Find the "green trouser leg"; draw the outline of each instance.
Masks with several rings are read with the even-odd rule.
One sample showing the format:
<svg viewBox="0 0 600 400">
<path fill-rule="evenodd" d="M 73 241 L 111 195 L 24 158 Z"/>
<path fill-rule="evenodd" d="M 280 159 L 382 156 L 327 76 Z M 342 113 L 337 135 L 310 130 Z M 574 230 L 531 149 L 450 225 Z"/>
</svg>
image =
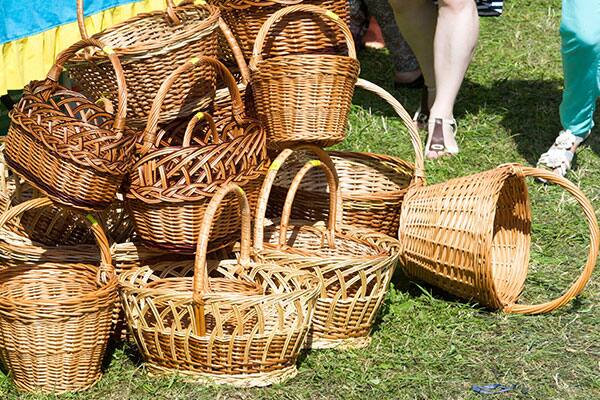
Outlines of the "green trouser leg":
<svg viewBox="0 0 600 400">
<path fill-rule="evenodd" d="M 562 52 L 564 75 L 564 87 L 563 98 L 560 108 L 560 115 L 563 128 L 570 130 L 574 135 L 583 136 L 594 126 L 593 116 L 597 99 L 600 95 L 600 0 L 563 0 L 562 18 L 560 30 L 562 41 Z"/>
</svg>

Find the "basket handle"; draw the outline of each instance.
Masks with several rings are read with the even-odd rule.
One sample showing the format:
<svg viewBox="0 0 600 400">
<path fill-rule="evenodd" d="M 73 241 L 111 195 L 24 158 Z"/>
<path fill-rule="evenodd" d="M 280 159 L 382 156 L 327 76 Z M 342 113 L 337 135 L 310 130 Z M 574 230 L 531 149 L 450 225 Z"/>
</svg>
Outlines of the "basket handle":
<svg viewBox="0 0 600 400">
<path fill-rule="evenodd" d="M 222 17 L 219 17 L 218 22 L 220 28 L 232 52 L 235 61 L 240 71 L 243 85 L 248 85 L 250 78 L 250 73 L 244 56 L 240 46 L 233 33 Z"/>
<path fill-rule="evenodd" d="M 251 213 L 249 203 L 246 195 L 243 189 L 236 184 L 230 183 L 221 188 L 214 194 L 205 211 L 201 227 L 196 251 L 194 267 L 193 288 L 193 298 L 194 310 L 198 331 L 201 335 L 205 335 L 204 307 L 203 298 L 203 294 L 210 292 L 209 282 L 206 259 L 208 247 L 210 231 L 213 224 L 215 215 L 226 195 L 232 192 L 236 194 L 238 199 L 241 213 L 241 246 L 239 263 L 242 268 L 247 268 L 250 264 Z"/>
<path fill-rule="evenodd" d="M 95 218 L 92 214 L 87 214 L 86 219 L 94 235 L 97 244 L 100 250 L 100 257 L 99 280 L 102 283 L 106 283 L 111 277 L 115 275 L 115 270 L 112 262 L 112 258 L 110 250 L 110 244 L 102 226 Z M 4 227 L 8 222 L 19 215 L 28 211 L 55 205 L 49 198 L 43 197 L 37 198 L 23 202 L 9 209 L 0 215 L 0 228 Z"/>
<path fill-rule="evenodd" d="M 524 166 L 510 164 L 515 174 L 521 176 L 539 178 L 562 187 L 573 196 L 582 208 L 588 223 L 590 238 L 590 247 L 587 260 L 582 272 L 578 278 L 564 294 L 553 300 L 540 304 L 534 305 L 512 304 L 505 307 L 503 311 L 510 313 L 529 314 L 539 314 L 549 312 L 563 306 L 582 291 L 589 280 L 594 269 L 598 255 L 600 244 L 600 232 L 593 206 L 583 192 L 574 184 L 566 179 L 546 170 Z"/>
<path fill-rule="evenodd" d="M 314 166 L 319 166 L 324 169 L 327 178 L 330 191 L 329 212 L 327 230 L 329 245 L 334 246 L 333 240 L 336 229 L 336 219 L 341 193 L 338 176 L 332 160 L 326 152 L 317 146 L 305 144 L 293 148 L 295 149 L 284 149 L 272 163 L 264 180 L 258 200 L 255 220 L 254 233 L 254 247 L 257 251 L 261 251 L 264 246 L 264 229 L 267 206 L 270 194 L 279 169 L 291 155 L 296 151 L 305 150 L 310 151 L 316 155 L 319 160 L 312 160 L 299 171 L 293 180 L 287 195 L 281 219 L 280 235 L 280 245 L 285 243 L 285 239 L 289 222 L 289 218 L 295 194 L 301 181 L 308 170 Z M 311 163 L 310 167 L 306 166 Z"/>
<path fill-rule="evenodd" d="M 258 33 L 254 43 L 253 51 L 250 62 L 250 68 L 256 70 L 257 65 L 262 61 L 262 52 L 265 41 L 272 26 L 285 16 L 294 13 L 307 12 L 322 16 L 326 19 L 333 21 L 340 29 L 344 35 L 348 50 L 349 58 L 357 59 L 356 50 L 352 34 L 348 26 L 338 15 L 333 12 L 318 6 L 303 4 L 299 4 L 284 8 L 272 14 L 264 23 Z"/>
<path fill-rule="evenodd" d="M 153 102 L 148 117 L 148 121 L 143 134 L 143 145 L 140 151 L 141 155 L 145 155 L 155 144 L 160 113 L 163 103 L 173 83 L 184 73 L 203 63 L 211 65 L 219 74 L 228 87 L 232 102 L 232 109 L 233 117 L 240 125 L 244 120 L 244 107 L 239 90 L 234 78 L 227 68 L 219 61 L 211 57 L 205 56 L 199 56 L 191 59 L 180 66 L 170 75 L 166 79 L 161 85 Z"/>
<path fill-rule="evenodd" d="M 92 38 L 79 41 L 69 47 L 60 53 L 47 75 L 47 79 L 54 84 L 57 84 L 65 63 L 79 51 L 88 47 L 95 47 L 102 50 L 108 57 L 112 65 L 116 75 L 117 85 L 118 90 L 117 97 L 118 104 L 113 126 L 113 128 L 120 137 L 125 126 L 127 106 L 127 88 L 123 70 L 119 58 L 110 46 L 105 46 L 101 41 Z"/>
<path fill-rule="evenodd" d="M 413 185 L 418 186 L 425 184 L 425 176 L 424 157 L 422 144 L 418 129 L 415 123 L 401 103 L 388 92 L 382 88 L 364 79 L 359 78 L 356 85 L 358 87 L 375 94 L 387 102 L 394 110 L 401 119 L 408 130 L 415 156 L 415 170 L 413 180 Z"/>
</svg>

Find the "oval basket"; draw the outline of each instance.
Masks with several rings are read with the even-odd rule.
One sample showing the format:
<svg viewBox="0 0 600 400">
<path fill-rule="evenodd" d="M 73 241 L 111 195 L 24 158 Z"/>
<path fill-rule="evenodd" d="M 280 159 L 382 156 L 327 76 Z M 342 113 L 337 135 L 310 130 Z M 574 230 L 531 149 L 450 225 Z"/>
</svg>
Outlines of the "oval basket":
<svg viewBox="0 0 600 400">
<path fill-rule="evenodd" d="M 158 264 L 130 271 L 121 276 L 122 298 L 130 328 L 150 371 L 157 374 L 176 373 L 202 383 L 230 384 L 237 386 L 264 386 L 281 382 L 296 374 L 296 361 L 306 339 L 314 306 L 319 290 L 318 281 L 310 274 L 271 264 L 258 263 L 250 259 L 251 216 L 248 201 L 242 189 L 233 183 L 221 188 L 212 198 L 204 217 L 194 262 Z M 213 276 L 208 278 L 209 267 L 206 258 L 210 230 L 218 208 L 227 194 L 236 192 L 242 212 L 241 256 L 239 260 L 223 260 L 212 266 Z"/>
<path fill-rule="evenodd" d="M 129 87 L 135 88 L 134 95 L 129 98 L 128 107 L 128 125 L 141 128 L 145 125 L 153 100 L 161 85 L 173 69 L 179 67 L 193 57 L 201 55 L 215 57 L 219 54 L 217 46 L 220 15 L 218 8 L 197 2 L 185 1 L 176 7 L 172 0 L 167 0 L 167 10 L 139 14 L 92 36 L 110 46 L 122 61 L 125 78 Z M 187 71 L 179 82 L 174 85 L 171 96 L 165 100 L 161 122 L 166 122 L 178 117 L 189 115 L 197 110 L 204 109 L 210 105 L 215 88 L 215 71 L 205 64 L 199 68 Z M 93 98 L 106 97 L 113 101 L 117 89 L 109 67 L 104 60 L 104 52 L 89 53 L 89 51 L 80 54 L 67 65 L 70 74 L 81 87 L 82 91 Z M 82 38 L 88 38 L 83 15 L 83 0 L 77 0 L 78 22 Z"/>
<path fill-rule="evenodd" d="M 258 117 L 267 131 L 268 147 L 275 149 L 281 149 L 299 143 L 309 143 L 324 147 L 341 142 L 345 137 L 349 113 L 355 86 L 359 72 L 359 63 L 357 59 L 351 32 L 348 27 L 337 15 L 317 6 L 298 5 L 285 8 L 272 15 L 262 27 L 256 39 L 250 64 L 252 92 Z M 334 22 L 344 36 L 349 55 L 321 54 L 317 52 L 274 56 L 269 55 L 263 60 L 262 50 L 266 39 L 275 24 L 283 17 L 290 17 L 303 12 L 307 12 L 326 20 Z"/>
<path fill-rule="evenodd" d="M 402 264 L 407 275 L 415 279 L 429 283 L 459 297 L 476 301 L 482 305 L 512 313 L 536 314 L 549 312 L 565 304 L 582 291 L 589 279 L 596 263 L 600 241 L 600 234 L 593 207 L 581 190 L 567 180 L 547 171 L 514 164 L 510 164 L 488 171 L 429 186 L 411 188 L 405 198 L 400 221 L 400 239 L 403 247 Z M 525 177 L 536 177 L 559 185 L 572 195 L 582 207 L 589 225 L 590 247 L 588 258 L 582 273 L 570 288 L 559 298 L 540 305 L 525 305 L 517 303 L 524 286 L 528 270 L 531 227 L 531 214 Z"/>
<path fill-rule="evenodd" d="M 298 149 L 313 152 L 317 158 L 306 163 L 293 180 L 285 202 L 282 217 L 267 224 L 264 218 L 271 187 L 279 170 L 285 168 L 285 161 L 294 151 L 290 149 L 284 150 L 273 162 L 266 177 L 260 194 L 255 226 L 255 247 L 258 254 L 266 260 L 314 273 L 323 285 L 315 310 L 309 343 L 311 348 L 362 348 L 370 343 L 370 332 L 384 299 L 399 257 L 400 245 L 398 241 L 386 235 L 367 229 L 337 223 L 335 218 L 339 195 L 338 179 L 332 162 L 325 152 L 313 146 L 302 146 Z M 323 168 L 331 193 L 327 223 L 301 220 L 290 220 L 290 214 L 299 185 L 310 170 L 318 166 Z"/>
<path fill-rule="evenodd" d="M 341 220 L 343 224 L 372 229 L 393 237 L 397 237 L 402 202 L 407 191 L 413 185 L 419 186 L 424 183 L 424 167 L 423 152 L 418 130 L 407 112 L 393 96 L 378 86 L 359 78 L 357 86 L 376 94 L 390 104 L 407 127 L 414 152 L 415 164 L 391 156 L 369 153 L 333 151 L 328 152 L 337 171 L 341 192 Z M 298 219 L 320 221 L 327 219 L 329 204 L 328 185 L 322 170 L 312 170 L 303 181 L 297 193 L 291 217 Z M 285 168 L 280 169 L 271 192 L 268 215 L 280 215 L 287 193 L 287 189 L 297 172 L 313 154 L 309 152 L 295 152 L 286 162 Z"/>
<path fill-rule="evenodd" d="M 117 281 L 111 259 L 108 242 L 100 225 L 90 218 L 101 256 L 100 267 L 85 263 L 68 263 L 64 261 L 38 263 L 31 265 L 20 265 L 0 271 L 0 358 L 11 374 L 18 388 L 25 391 L 51 393 L 73 392 L 87 389 L 100 379 L 102 362 L 111 331 L 113 311 L 118 300 Z M 29 200 L 24 209 L 49 206 L 52 202 L 46 198 Z"/>
</svg>

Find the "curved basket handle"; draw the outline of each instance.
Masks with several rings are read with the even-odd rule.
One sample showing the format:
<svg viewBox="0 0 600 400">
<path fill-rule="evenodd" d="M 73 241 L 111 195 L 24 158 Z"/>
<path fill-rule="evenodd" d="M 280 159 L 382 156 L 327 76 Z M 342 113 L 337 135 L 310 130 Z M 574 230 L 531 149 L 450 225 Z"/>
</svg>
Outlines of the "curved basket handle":
<svg viewBox="0 0 600 400">
<path fill-rule="evenodd" d="M 202 112 L 198 112 L 191 118 L 186 127 L 183 140 L 183 146 L 187 147 L 191 145 L 192 134 L 194 129 L 198 123 L 204 120 L 206 121 L 209 127 L 208 135 L 212 136 L 212 140 L 215 145 L 221 143 L 221 139 L 219 136 L 216 125 L 213 118 L 208 113 Z M 208 139 L 204 141 L 208 143 Z M 158 146 L 158 142 L 156 145 Z"/>
<path fill-rule="evenodd" d="M 539 178 L 562 187 L 573 196 L 580 205 L 588 222 L 590 237 L 590 247 L 587 260 L 582 272 L 579 277 L 564 294 L 554 300 L 544 303 L 536 305 L 510 304 L 502 310 L 509 313 L 530 314 L 537 314 L 546 313 L 556 309 L 564 305 L 581 292 L 589 280 L 594 269 L 598 255 L 600 244 L 600 232 L 596 216 L 592 205 L 589 200 L 581 190 L 574 184 L 568 180 L 546 170 L 518 165 L 511 165 L 516 175 Z"/>
<path fill-rule="evenodd" d="M 47 75 L 47 79 L 54 84 L 57 84 L 65 62 L 67 61 L 79 51 L 89 47 L 95 47 L 102 50 L 108 57 L 112 65 L 116 75 L 118 93 L 117 91 L 117 111 L 114 119 L 113 128 L 120 137 L 125 126 L 127 106 L 127 88 L 123 70 L 119 58 L 110 46 L 105 46 L 101 41 L 91 38 L 82 40 L 72 45 L 60 53 Z"/>
<path fill-rule="evenodd" d="M 413 180 L 413 185 L 420 186 L 425 184 L 425 177 L 424 156 L 422 144 L 418 129 L 415 123 L 401 103 L 388 92 L 382 88 L 360 77 L 357 82 L 356 86 L 377 95 L 388 103 L 394 110 L 401 119 L 408 130 L 415 155 L 415 170 Z"/>
<path fill-rule="evenodd" d="M 194 310 L 198 331 L 202 337 L 205 333 L 203 294 L 210 292 L 209 282 L 206 259 L 210 233 L 215 215 L 226 195 L 232 192 L 236 193 L 239 203 L 241 214 L 241 246 L 239 264 L 244 268 L 248 267 L 250 263 L 251 216 L 249 203 L 246 195 L 243 189 L 236 184 L 230 183 L 220 188 L 213 196 L 206 209 L 201 227 L 196 251 L 194 267 L 193 288 L 193 298 Z"/>
<path fill-rule="evenodd" d="M 328 180 L 328 184 L 330 188 L 328 226 L 329 244 L 333 245 L 333 240 L 336 229 L 336 223 L 337 211 L 340 204 L 341 194 L 337 172 L 331 159 L 325 151 L 316 146 L 307 144 L 298 146 L 293 149 L 284 149 L 272 163 L 263 182 L 257 203 L 254 231 L 254 247 L 257 251 L 261 251 L 264 247 L 264 228 L 267 206 L 272 188 L 279 169 L 293 152 L 303 150 L 310 151 L 318 157 L 320 166 L 324 168 Z M 286 197 L 286 204 L 282 213 L 281 222 L 283 227 L 285 218 L 285 229 L 280 231 L 284 233 L 283 238 L 285 238 L 292 204 L 297 187 L 292 192 L 293 184 L 298 179 L 297 186 L 308 171 L 309 167 L 301 176 L 299 171 L 293 181 Z M 303 169 L 307 168 L 306 164 Z"/>
<path fill-rule="evenodd" d="M 115 270 L 112 262 L 112 258 L 110 250 L 110 245 L 102 226 L 91 214 L 87 214 L 86 219 L 94 235 L 97 244 L 100 250 L 100 257 L 99 280 L 105 283 L 113 276 L 115 276 Z M 25 201 L 9 209 L 0 215 L 0 228 L 3 228 L 6 223 L 19 215 L 28 211 L 55 205 L 52 201 L 45 197 Z"/>
<path fill-rule="evenodd" d="M 172 85 L 180 76 L 180 75 L 202 63 L 206 63 L 212 66 L 219 74 L 228 87 L 232 103 L 232 111 L 234 119 L 241 124 L 244 119 L 244 107 L 239 90 L 234 78 L 227 68 L 219 61 L 211 57 L 205 56 L 199 56 L 191 59 L 180 66 L 167 77 L 160 87 L 157 94 L 154 99 L 151 109 L 148 115 L 148 121 L 143 134 L 143 145 L 140 151 L 141 155 L 145 155 L 155 144 L 157 136 L 157 130 L 160 117 L 160 112 L 164 101 Z"/>
<path fill-rule="evenodd" d="M 250 63 L 250 68 L 255 70 L 257 66 L 262 60 L 262 50 L 269 31 L 275 23 L 285 16 L 294 13 L 307 12 L 322 16 L 326 19 L 333 21 L 341 30 L 345 38 L 348 50 L 348 56 L 354 59 L 357 58 L 355 45 L 352 34 L 347 24 L 335 13 L 314 5 L 299 4 L 284 8 L 272 14 L 264 23 L 258 33 L 254 43 L 253 51 Z"/>
<path fill-rule="evenodd" d="M 219 17 L 218 22 L 220 28 L 232 52 L 235 61 L 240 71 L 243 85 L 248 85 L 250 78 L 250 73 L 247 64 L 240 46 L 235 37 L 233 33 L 225 22 L 222 17 Z"/>
<path fill-rule="evenodd" d="M 90 37 L 85 26 L 84 4 L 84 0 L 76 0 L 77 14 L 77 18 L 78 26 L 80 33 L 82 39 L 89 39 Z M 167 16 L 173 24 L 180 24 L 181 22 L 180 18 L 176 14 L 174 10 L 175 6 L 173 0 L 166 0 L 167 6 L 166 10 Z"/>
</svg>

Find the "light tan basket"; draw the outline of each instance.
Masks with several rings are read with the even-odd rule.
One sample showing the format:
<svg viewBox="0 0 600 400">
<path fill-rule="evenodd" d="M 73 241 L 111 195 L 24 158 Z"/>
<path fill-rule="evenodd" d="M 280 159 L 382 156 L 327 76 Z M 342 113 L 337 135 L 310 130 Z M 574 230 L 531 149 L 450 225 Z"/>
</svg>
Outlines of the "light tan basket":
<svg viewBox="0 0 600 400">
<path fill-rule="evenodd" d="M 265 213 L 272 185 L 279 170 L 286 168 L 285 161 L 294 151 L 286 148 L 273 162 L 264 183 L 260 194 L 255 226 L 255 245 L 257 253 L 267 261 L 278 263 L 314 273 L 323 285 L 315 311 L 309 346 L 313 348 L 358 348 L 367 346 L 370 342 L 370 335 L 375 319 L 382 304 L 398 260 L 400 245 L 398 241 L 386 235 L 370 230 L 337 223 L 335 218 L 339 195 L 338 179 L 332 162 L 325 152 L 313 146 L 301 146 L 297 149 L 313 152 L 319 158 L 310 161 L 301 169 L 293 180 L 285 202 L 282 217 L 269 224 L 265 223 Z M 298 187 L 309 170 L 318 166 L 323 169 L 329 185 L 330 198 L 328 223 L 297 220 L 290 221 L 290 213 Z"/>
<path fill-rule="evenodd" d="M 96 237 L 101 256 L 100 267 L 85 263 L 47 262 L 31 265 L 21 265 L 0 271 L 0 358 L 3 364 L 10 372 L 18 388 L 25 391 L 39 391 L 47 393 L 60 393 L 84 390 L 96 383 L 102 375 L 101 368 L 102 362 L 111 331 L 113 311 L 118 300 L 117 281 L 111 259 L 108 242 L 102 228 L 94 219 L 90 218 L 92 229 Z M 50 206 L 51 202 L 47 197 L 28 201 L 21 210 Z"/>
<path fill-rule="evenodd" d="M 318 280 L 309 273 L 251 260 L 250 255 L 251 218 L 248 200 L 239 186 L 231 183 L 221 188 L 212 198 L 204 217 L 194 262 L 168 263 L 158 264 L 136 269 L 121 275 L 122 299 L 131 330 L 151 372 L 160 374 L 176 372 L 196 381 L 239 386 L 264 386 L 280 382 L 296 375 L 296 361 L 305 342 L 319 289 Z M 209 235 L 217 209 L 227 194 L 233 192 L 237 194 L 242 214 L 241 256 L 239 260 L 224 260 L 209 266 L 206 260 Z M 209 270 L 214 274 L 208 278 Z"/>
<path fill-rule="evenodd" d="M 509 164 L 485 172 L 452 180 L 436 185 L 411 188 L 405 198 L 400 221 L 400 240 L 402 244 L 402 263 L 405 271 L 410 277 L 429 283 L 461 298 L 474 300 L 485 306 L 511 313 L 534 314 L 546 313 L 564 305 L 583 290 L 595 266 L 600 242 L 600 233 L 593 207 L 581 190 L 567 180 L 547 171 L 513 164 Z M 517 303 L 524 286 L 528 270 L 531 227 L 531 214 L 525 177 L 536 177 L 558 185 L 570 192 L 581 206 L 589 225 L 590 243 L 589 255 L 582 273 L 572 286 L 559 298 L 539 305 L 525 305 Z"/>
</svg>

